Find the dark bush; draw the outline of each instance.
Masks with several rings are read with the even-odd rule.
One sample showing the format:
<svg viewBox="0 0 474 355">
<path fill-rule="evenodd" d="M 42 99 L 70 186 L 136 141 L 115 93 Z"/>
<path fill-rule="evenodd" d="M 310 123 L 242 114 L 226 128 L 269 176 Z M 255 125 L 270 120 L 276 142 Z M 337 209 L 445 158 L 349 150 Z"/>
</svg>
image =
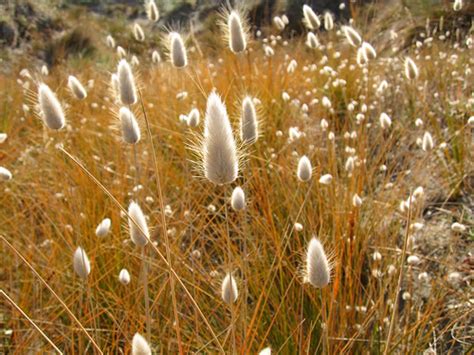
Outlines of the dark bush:
<svg viewBox="0 0 474 355">
<path fill-rule="evenodd" d="M 75 28 L 60 38 L 52 41 L 47 44 L 45 50 L 45 61 L 49 66 L 53 66 L 68 58 L 70 56 L 79 56 L 84 57 L 92 55 L 96 49 L 90 36 L 79 28 Z"/>
</svg>

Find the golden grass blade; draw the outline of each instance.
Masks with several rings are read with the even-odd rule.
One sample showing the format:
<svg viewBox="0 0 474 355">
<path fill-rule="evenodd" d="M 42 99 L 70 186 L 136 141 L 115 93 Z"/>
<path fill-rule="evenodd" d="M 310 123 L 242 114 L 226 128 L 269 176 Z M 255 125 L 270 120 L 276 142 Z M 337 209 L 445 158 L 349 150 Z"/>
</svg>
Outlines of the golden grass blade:
<svg viewBox="0 0 474 355">
<path fill-rule="evenodd" d="M 30 269 L 40 280 L 63 307 L 73 320 L 77 323 L 80 328 L 91 342 L 95 349 L 101 354 L 103 353 L 97 344 L 81 323 L 64 302 L 37 271 L 15 247 L 1 234 L 0 237 L 7 245 Z"/>
</svg>

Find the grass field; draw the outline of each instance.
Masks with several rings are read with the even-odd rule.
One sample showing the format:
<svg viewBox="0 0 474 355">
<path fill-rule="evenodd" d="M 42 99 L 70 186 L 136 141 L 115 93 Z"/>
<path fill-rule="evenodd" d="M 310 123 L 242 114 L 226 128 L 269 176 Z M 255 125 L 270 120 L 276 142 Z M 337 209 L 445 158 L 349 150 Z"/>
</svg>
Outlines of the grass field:
<svg viewBox="0 0 474 355">
<path fill-rule="evenodd" d="M 473 198 L 473 34 L 455 28 L 454 20 L 441 29 L 439 20 L 425 26 L 425 18 L 411 19 L 420 23 L 418 34 L 404 46 L 389 24 L 365 20 L 362 8 L 351 26 L 361 35 L 343 33 L 347 25 L 335 22 L 333 29 L 320 13 L 321 28 L 313 30 L 319 42 L 310 49 L 306 36 L 292 37 L 275 27 L 244 34 L 245 50 L 236 54 L 227 46 L 222 32 L 206 33 L 218 46 L 183 32 L 188 65 L 177 69 L 162 44 L 168 40 L 167 34 L 152 33 L 152 38 L 163 37 L 159 47 L 149 36 L 149 23 L 142 19 L 144 42 L 133 39 L 132 23 L 126 23 L 127 36 L 116 31 L 114 49 L 105 45 L 110 25 L 88 19 L 98 50 L 93 57 L 64 61 L 47 71 L 21 57 L 10 74 L 0 74 L 1 102 L 0 130 L 8 135 L 0 147 L 0 165 L 11 173 L 1 170 L 0 236 L 1 265 L 0 352 L 15 354 L 61 352 L 69 354 L 130 353 L 134 334 L 140 333 L 155 353 L 258 353 L 269 346 L 272 353 L 379 354 L 472 353 Z M 137 87 L 119 73 L 118 88 L 111 84 L 111 74 L 117 72 L 116 44 L 123 47 Z M 247 95 L 257 117 L 247 111 L 248 129 L 259 138 L 252 142 L 242 140 L 242 103 Z M 75 75 L 88 95 L 80 101 L 68 85 L 68 75 Z M 234 166 L 238 158 L 238 174 L 218 185 L 208 174 L 229 175 L 226 166 Z M 230 200 L 236 186 L 245 193 L 245 208 L 236 211 Z M 229 122 L 221 110 L 209 108 L 211 92 L 219 94 L 227 109 Z M 130 117 L 118 114 L 122 106 L 135 114 L 141 139 L 130 144 L 138 127 L 130 127 Z M 49 85 L 60 103 L 38 93 L 41 82 Z M 325 252 L 306 252 L 313 236 L 321 241 Z M 56 105 L 61 105 L 65 120 L 60 129 L 51 129 L 51 122 L 60 117 Z M 135 337 L 133 354 L 147 354 L 146 346 Z M 329 271 L 330 281 L 317 287 L 310 280 L 323 278 Z M 230 46 L 237 45 L 241 32 L 231 30 Z M 145 218 L 128 208 L 132 200 L 140 206 Z M 96 232 L 96 227 L 107 217 L 112 225 Z M 152 50 L 158 50 L 163 61 L 152 62 Z M 127 90 L 136 96 L 133 104 L 124 99 Z M 453 19 L 464 11 L 455 12 L 451 4 L 447 11 Z M 135 60 L 132 56 L 134 45 L 140 48 Z M 299 161 L 305 155 L 312 166 Z M 77 257 L 78 246 L 86 252 Z"/>
</svg>

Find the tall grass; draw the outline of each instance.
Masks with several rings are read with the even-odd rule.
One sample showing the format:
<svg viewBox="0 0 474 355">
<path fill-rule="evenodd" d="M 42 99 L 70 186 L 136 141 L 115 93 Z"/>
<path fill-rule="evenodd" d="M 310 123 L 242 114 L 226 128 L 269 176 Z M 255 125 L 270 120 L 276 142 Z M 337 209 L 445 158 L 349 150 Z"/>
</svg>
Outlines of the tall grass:
<svg viewBox="0 0 474 355">
<path fill-rule="evenodd" d="M 470 313 L 463 249 L 472 238 L 473 214 L 463 207 L 463 195 L 472 189 L 472 129 L 467 123 L 472 113 L 472 61 L 466 39 L 436 38 L 418 46 L 414 43 L 404 51 L 377 48 L 377 37 L 361 25 L 356 27 L 361 39 L 352 34 L 352 42 L 369 42 L 378 53 L 361 66 L 357 64 L 357 49 L 348 44 L 339 24 L 330 32 L 318 32 L 319 45 L 306 46 L 304 38 L 278 38 L 276 32 L 246 42 L 247 51 L 236 55 L 228 47 L 208 48 L 186 42 L 187 55 L 179 72 L 169 63 L 153 63 L 150 56 L 156 45 L 143 41 L 150 51 L 141 55 L 137 75 L 137 90 L 125 104 L 136 104 L 133 112 L 146 129 L 132 157 L 114 117 L 120 106 L 108 87 L 110 73 L 117 65 L 115 50 L 106 46 L 106 28 L 100 35 L 104 61 L 94 64 L 88 59 L 73 68 L 65 62 L 43 79 L 66 109 L 67 122 L 61 131 L 46 130 L 35 113 L 35 82 L 16 75 L 0 76 L 0 84 L 9 90 L 3 95 L 1 130 L 9 135 L 1 147 L 1 165 L 12 171 L 13 179 L 2 182 L 1 207 L 2 294 L 8 295 L 0 313 L 6 320 L 5 350 L 18 353 L 50 351 L 51 343 L 65 353 L 103 352 L 112 353 L 150 347 L 155 353 L 255 353 L 269 346 L 277 353 L 306 353 L 420 353 L 430 348 L 441 352 L 469 350 L 467 331 Z M 190 168 L 189 160 L 198 159 L 190 147 L 203 128 L 196 119 L 191 128 L 178 117 L 196 108 L 204 113 L 208 97 L 214 90 L 223 96 L 235 137 L 239 137 L 243 97 L 252 97 L 258 117 L 258 134 L 245 149 L 239 177 L 221 189 Z M 302 275 L 307 245 L 315 235 L 334 261 L 329 284 L 320 290 L 305 285 Z M 132 245 L 125 208 L 132 201 L 138 201 L 151 231 L 146 254 Z M 79 244 L 87 253 L 91 268 L 86 280 L 77 279 L 71 258 Z M 71 98 L 66 84 L 70 72 L 78 74 L 87 88 L 87 97 L 79 101 Z M 238 289 L 240 295 L 230 306 L 223 301 L 222 279 L 228 275 Z M 230 210 L 232 190 L 239 185 L 245 193 L 244 212 Z M 109 234 L 99 239 L 94 232 L 106 215 L 112 221 Z M 413 58 L 419 74 L 413 75 L 405 75 L 405 57 Z M 128 270 L 131 282 L 124 286 L 117 277 L 123 268 Z M 450 231 L 452 221 L 469 226 L 466 230 Z M 142 287 L 141 272 L 145 264 L 148 287 Z M 414 266 L 406 258 L 414 254 L 422 261 Z M 273 47 L 274 56 L 265 56 L 266 45 Z M 83 302 L 83 290 L 87 290 L 88 302 Z M 151 335 L 147 341 L 136 333 Z M 124 39 L 116 44 L 128 48 Z"/>
</svg>

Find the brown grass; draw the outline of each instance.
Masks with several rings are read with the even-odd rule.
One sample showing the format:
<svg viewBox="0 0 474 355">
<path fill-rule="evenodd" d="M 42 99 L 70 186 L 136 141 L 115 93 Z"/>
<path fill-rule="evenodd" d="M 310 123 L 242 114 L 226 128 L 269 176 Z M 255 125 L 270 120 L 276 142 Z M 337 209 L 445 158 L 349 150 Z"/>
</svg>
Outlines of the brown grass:
<svg viewBox="0 0 474 355">
<path fill-rule="evenodd" d="M 137 147 L 140 174 L 138 182 L 132 149 L 122 142 L 114 113 L 117 109 L 107 89 L 112 59 L 93 66 L 89 61 L 71 67 L 65 62 L 44 79 L 67 105 L 68 130 L 49 132 L 35 116 L 27 92 L 18 85 L 16 75 L 0 77 L 3 89 L 0 129 L 10 136 L 1 149 L 0 162 L 14 173 L 13 180 L 4 184 L 0 202 L 0 231 L 42 277 L 80 321 L 81 327 L 74 323 L 63 306 L 4 242 L 0 242 L 2 257 L 1 288 L 17 304 L 16 310 L 6 301 L 0 311 L 9 332 L 2 347 L 11 353 L 44 352 L 52 348 L 32 325 L 33 321 L 63 353 L 95 352 L 82 327 L 88 331 L 104 353 L 128 352 L 134 333 L 146 334 L 143 289 L 140 279 L 141 253 L 130 241 L 120 206 L 127 206 L 131 199 L 137 200 L 149 218 L 154 246 L 147 245 L 149 291 L 152 321 L 151 344 L 156 353 L 218 352 L 221 345 L 226 352 L 255 353 L 268 345 L 284 354 L 297 353 L 301 339 L 303 352 L 322 352 L 333 354 L 371 352 L 421 353 L 434 342 L 439 352 L 468 350 L 465 339 L 469 317 L 467 279 L 459 288 L 447 282 L 447 271 L 469 272 L 460 263 L 462 246 L 472 240 L 472 216 L 463 212 L 461 201 L 468 176 L 472 178 L 472 132 L 466 121 L 472 113 L 472 75 L 465 72 L 471 65 L 465 44 L 453 50 L 453 42 L 435 40 L 431 47 L 407 50 L 420 67 L 420 79 L 409 84 L 403 76 L 402 53 L 385 52 L 369 64 L 366 83 L 362 69 L 337 68 L 344 59 L 355 65 L 355 51 L 332 33 L 319 35 L 322 43 L 333 42 L 333 49 L 327 49 L 328 63 L 347 84 L 345 89 L 325 85 L 329 76 L 320 73 L 322 52 L 308 50 L 300 38 L 291 39 L 287 46 L 276 44 L 274 57 L 264 58 L 261 42 L 253 40 L 250 53 L 237 57 L 225 48 L 215 50 L 217 57 L 205 56 L 209 49 L 200 42 L 204 57 L 191 52 L 187 70 L 175 70 L 168 62 L 153 67 L 147 51 L 139 58 L 143 64 L 137 69 L 142 98 L 135 111 L 142 123 L 142 139 Z M 239 102 L 247 93 L 261 99 L 262 137 L 249 150 L 238 181 L 248 197 L 246 213 L 224 212 L 234 185 L 219 189 L 198 176 L 190 160 L 193 155 L 187 147 L 193 133 L 177 117 L 197 106 L 203 114 L 207 95 L 214 88 L 224 96 L 233 125 L 238 128 Z M 416 236 L 398 205 L 418 186 L 425 187 L 425 197 L 410 210 L 410 221 L 424 221 L 428 207 L 469 226 L 466 234 L 431 235 L 459 246 L 437 256 L 421 252 L 410 238 Z M 314 233 L 334 255 L 333 282 L 321 292 L 303 284 L 300 274 L 305 247 Z M 232 349 L 230 331 L 231 311 L 220 299 L 220 283 L 228 268 L 227 234 L 231 237 L 232 268 L 239 283 L 239 298 L 235 306 L 236 349 Z M 85 285 L 72 271 L 72 254 L 80 244 L 91 259 L 92 271 Z M 68 74 L 76 75 L 81 81 L 96 80 L 85 101 L 75 101 L 65 89 Z M 335 111 L 330 112 L 319 103 L 310 107 L 308 115 L 280 97 L 284 90 L 305 104 L 328 95 Z M 297 160 L 307 154 L 315 169 L 311 183 L 303 184 L 296 179 Z M 354 148 L 361 163 L 350 176 L 344 171 L 346 145 Z M 401 256 L 405 231 L 409 231 L 407 255 L 418 254 L 423 263 L 411 268 Z M 112 219 L 112 232 L 101 240 L 94 235 L 95 227 L 105 216 Z M 435 150 L 425 153 L 415 142 L 427 130 L 434 136 Z M 423 298 L 416 293 L 422 286 L 416 275 L 428 270 L 431 293 Z M 287 141 L 289 127 L 298 126 L 306 135 L 292 144 Z M 381 112 L 389 113 L 393 127 L 382 132 L 377 121 Z M 118 272 L 127 267 L 133 280 L 127 287 L 118 283 Z M 365 115 L 365 124 L 357 125 L 355 118 L 362 103 L 372 106 Z M 375 89 L 383 78 L 391 84 L 383 96 L 376 96 Z M 393 312 L 394 294 L 411 293 L 411 300 L 399 299 L 397 311 Z M 319 185 L 318 178 L 328 172 L 334 177 L 331 186 Z M 176 307 L 172 304 L 170 275 L 176 274 Z M 59 143 L 85 167 L 85 171 L 54 145 Z M 438 58 L 442 52 L 458 55 L 456 63 Z M 356 193 L 364 199 L 360 209 L 352 206 L 352 196 Z M 285 69 L 292 58 L 299 66 L 291 75 Z M 153 141 L 154 153 L 145 129 L 145 112 Z M 319 128 L 322 117 L 330 121 L 327 133 Z M 184 90 L 190 94 L 185 101 L 177 101 L 176 94 Z M 174 213 L 162 219 L 165 205 L 170 205 Z M 352 113 L 347 108 L 352 99 L 360 103 Z M 304 224 L 303 232 L 293 231 L 295 221 Z M 357 139 L 345 139 L 344 132 L 357 132 Z M 381 261 L 373 261 L 372 254 L 377 250 L 383 255 Z M 418 116 L 424 120 L 423 128 L 414 127 Z M 327 139 L 328 130 L 336 133 L 334 143 Z M 390 264 L 398 269 L 392 276 L 386 272 Z M 162 191 L 162 203 L 155 179 L 159 177 Z M 317 71 L 302 70 L 316 62 Z M 392 336 L 386 344 L 393 314 Z M 30 104 L 30 112 L 21 111 L 24 103 Z M 428 265 L 444 266 L 433 273 Z M 201 258 L 192 257 L 193 250 L 200 250 Z M 171 256 L 174 273 L 166 266 Z M 380 270 L 382 277 L 373 277 L 373 270 Z M 114 58 L 102 47 L 103 57 Z M 19 308 L 32 319 L 22 318 Z M 341 59 L 332 55 L 340 50 Z M 144 189 L 132 190 L 139 183 Z M 446 141 L 446 149 L 437 147 Z"/>
</svg>

